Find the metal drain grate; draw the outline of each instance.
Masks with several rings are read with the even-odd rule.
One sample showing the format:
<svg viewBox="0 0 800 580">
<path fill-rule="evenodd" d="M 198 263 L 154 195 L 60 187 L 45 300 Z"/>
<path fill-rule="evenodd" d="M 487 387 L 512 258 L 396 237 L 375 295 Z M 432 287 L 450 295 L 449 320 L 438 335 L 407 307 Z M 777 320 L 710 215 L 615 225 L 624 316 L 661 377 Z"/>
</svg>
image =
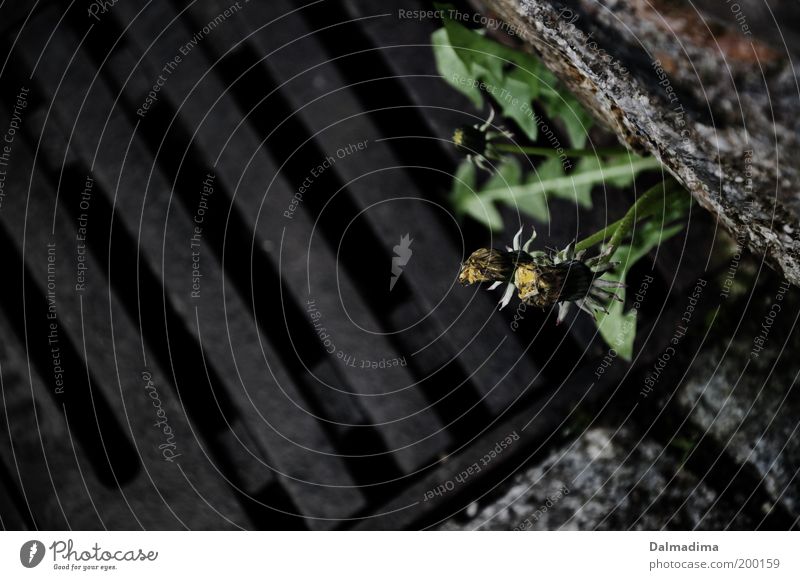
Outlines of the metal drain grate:
<svg viewBox="0 0 800 580">
<path fill-rule="evenodd" d="M 28 17 L 20 35 L 6 33 L 0 119 L 11 119 L 21 88 L 29 88 L 19 133 L 14 140 L 0 219 L 7 282 L 0 287 L 4 421 L 0 451 L 0 500 L 5 528 L 41 528 L 411 528 L 425 525 L 479 495 L 556 437 L 576 407 L 604 400 L 631 369 L 620 363 L 595 379 L 604 348 L 585 319 L 556 328 L 548 314 L 528 311 L 519 332 L 508 328 L 513 312 L 497 313 L 492 295 L 453 287 L 462 255 L 484 242 L 485 232 L 453 221 L 445 197 L 457 161 L 447 141 L 452 126 L 474 122 L 475 111 L 437 78 L 428 40 L 437 23 L 397 20 L 397 10 L 427 7 L 420 1 L 327 0 L 302 8 L 287 1 L 237 2 L 202 0 L 195 2 L 118 3 L 89 18 L 90 2 L 44 3 Z M 686 265 L 680 236 L 658 253 L 654 303 L 680 309 L 669 296 L 681 294 L 704 265 Z M 511 441 L 456 491 L 433 496 L 427 492 L 456 477 L 510 436 Z M 413 255 L 390 289 L 394 249 L 408 234 Z M 573 237 L 578 218 L 570 213 L 551 227 L 548 236 L 557 245 Z M 670 333 L 648 324 L 646 308 L 642 334 L 654 333 L 640 362 L 657 352 Z M 621 212 L 623 193 L 610 190 L 599 202 L 613 219 Z M 604 221 L 605 216 L 581 216 L 581 228 Z"/>
</svg>

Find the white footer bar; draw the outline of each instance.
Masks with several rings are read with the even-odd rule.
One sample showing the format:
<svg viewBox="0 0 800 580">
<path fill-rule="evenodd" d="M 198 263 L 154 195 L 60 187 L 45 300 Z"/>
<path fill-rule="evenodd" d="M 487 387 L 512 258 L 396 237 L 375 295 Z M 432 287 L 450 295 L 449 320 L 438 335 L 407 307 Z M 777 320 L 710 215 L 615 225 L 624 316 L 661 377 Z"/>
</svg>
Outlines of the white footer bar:
<svg viewBox="0 0 800 580">
<path fill-rule="evenodd" d="M 293 532 L 5 532 L 0 535 L 0 578 L 15 578 L 213 578 L 288 578 L 338 580 L 416 580 L 445 578 L 449 580 L 543 578 L 613 578 L 617 580 L 650 578 L 745 579 L 774 580 L 800 577 L 800 534 L 781 532 L 611 532 L 503 533 L 481 532 Z"/>
</svg>

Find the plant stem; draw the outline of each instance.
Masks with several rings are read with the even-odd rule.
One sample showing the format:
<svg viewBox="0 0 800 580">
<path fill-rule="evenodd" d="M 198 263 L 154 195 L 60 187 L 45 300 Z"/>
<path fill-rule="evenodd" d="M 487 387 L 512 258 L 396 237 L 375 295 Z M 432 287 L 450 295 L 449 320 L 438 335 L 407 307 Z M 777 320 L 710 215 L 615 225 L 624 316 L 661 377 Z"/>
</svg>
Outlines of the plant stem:
<svg viewBox="0 0 800 580">
<path fill-rule="evenodd" d="M 585 250 L 610 238 L 608 245 L 610 250 L 602 262 L 610 261 L 614 251 L 624 239 L 634 224 L 655 214 L 663 207 L 668 205 L 678 195 L 686 195 L 674 180 L 668 179 L 648 190 L 636 200 L 623 217 L 601 230 L 578 242 L 575 247 L 576 251 Z"/>
<path fill-rule="evenodd" d="M 663 182 L 648 190 L 640 197 L 633 204 L 622 219 L 622 221 L 614 232 L 609 243 L 610 250 L 608 258 L 617 248 L 622 240 L 630 231 L 632 227 L 639 219 L 644 219 L 640 216 L 645 212 L 642 211 L 649 201 L 658 196 L 665 199 L 667 195 L 667 182 Z"/>
<path fill-rule="evenodd" d="M 559 150 L 546 147 L 524 146 L 520 146 L 508 143 L 493 143 L 492 147 L 499 151 L 514 153 L 523 153 L 529 155 L 552 157 L 564 156 L 569 157 L 596 157 L 616 155 L 628 153 L 628 150 L 624 147 L 603 147 L 588 149 L 563 149 Z"/>
</svg>

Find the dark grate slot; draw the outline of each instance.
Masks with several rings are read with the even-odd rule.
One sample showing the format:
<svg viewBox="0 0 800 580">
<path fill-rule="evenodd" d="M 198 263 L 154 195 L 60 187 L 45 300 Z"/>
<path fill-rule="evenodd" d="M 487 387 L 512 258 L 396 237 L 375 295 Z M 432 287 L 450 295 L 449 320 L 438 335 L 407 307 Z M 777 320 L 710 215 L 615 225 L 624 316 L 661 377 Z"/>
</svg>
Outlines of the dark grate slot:
<svg viewBox="0 0 800 580">
<path fill-rule="evenodd" d="M 395 496 L 399 485 L 406 476 L 398 466 L 382 441 L 375 435 L 375 431 L 370 427 L 352 427 L 346 429 L 340 443 L 341 452 L 352 456 L 349 462 L 355 478 L 359 485 L 366 486 L 361 490 L 372 501 L 381 502 Z"/>
<path fill-rule="evenodd" d="M 350 397 L 346 397 L 322 385 L 311 385 L 312 381 L 308 378 L 309 388 L 316 392 L 315 398 L 324 404 L 312 406 L 312 412 L 332 422 L 328 427 L 336 441 L 338 451 L 347 458 L 348 467 L 361 490 L 370 500 L 380 502 L 392 496 L 393 484 L 375 485 L 381 481 L 397 479 L 403 476 L 403 472 L 386 446 L 377 429 L 369 425 L 367 419 L 359 408 L 359 404 Z M 318 380 L 324 381 L 328 384 L 335 384 L 337 379 L 331 367 L 318 367 L 313 371 Z M 350 424 L 344 425 L 336 422 L 337 418 L 340 422 L 345 418 L 349 418 Z"/>
<path fill-rule="evenodd" d="M 659 315 L 662 309 L 667 310 L 676 304 L 676 297 L 669 290 L 671 281 L 666 278 L 663 272 L 659 271 L 649 259 L 641 260 L 631 268 L 627 278 L 626 307 L 631 307 L 635 298 L 635 293 L 647 276 L 651 276 L 653 280 L 648 286 L 646 293 L 646 299 L 641 302 L 640 311 L 640 316 L 648 320 Z"/>
<path fill-rule="evenodd" d="M 0 286 L 0 302 L 11 324 L 18 341 L 28 345 L 28 356 L 47 382 L 48 390 L 59 407 L 63 406 L 70 423 L 72 431 L 89 458 L 98 478 L 108 487 L 116 487 L 132 480 L 141 468 L 136 451 L 114 418 L 107 401 L 98 391 L 93 376 L 87 378 L 83 361 L 69 338 L 62 333 L 59 337 L 59 344 L 62 368 L 66 370 L 63 394 L 56 394 L 56 381 L 50 348 L 46 346 L 51 321 L 47 319 L 48 306 L 44 291 L 35 277 L 14 250 L 16 243 L 4 229 L 0 227 L 0 243 L 5 250 L 5 258 L 8 271 L 19 273 Z M 88 411 L 95 421 L 84 420 Z"/>
<path fill-rule="evenodd" d="M 0 528 L 7 530 L 36 529 L 36 524 L 14 477 L 11 471 L 4 463 L 0 461 Z M 4 416 L 0 420 L 0 426 L 7 431 L 8 426 Z"/>
<path fill-rule="evenodd" d="M 435 374 L 431 374 L 415 366 L 416 376 L 424 378 L 422 383 L 424 391 L 429 394 L 430 400 L 436 403 L 435 408 L 448 428 L 453 434 L 457 441 L 464 441 L 474 436 L 476 425 L 485 425 L 491 420 L 491 414 L 477 392 L 469 387 L 469 380 L 463 369 L 453 362 L 437 367 Z M 452 386 L 445 392 L 440 391 L 442 385 Z"/>
<path fill-rule="evenodd" d="M 507 309 L 506 318 L 509 330 L 516 335 L 523 344 L 530 345 L 529 352 L 541 364 L 542 372 L 550 382 L 561 382 L 567 378 L 585 354 L 584 348 L 575 341 L 574 329 L 569 319 L 557 327 L 555 321 L 557 313 L 553 310 L 544 311 L 531 307 L 522 308 L 511 304 Z"/>
<path fill-rule="evenodd" d="M 300 516 L 301 512 L 294 503 L 280 484 L 270 484 L 263 489 L 246 497 L 242 498 L 243 503 L 247 506 L 257 530 L 296 531 L 306 530 L 313 528 Z"/>
<path fill-rule="evenodd" d="M 73 28 L 81 39 L 87 32 L 91 31 L 87 41 L 86 47 L 91 46 L 93 56 L 102 59 L 111 52 L 112 47 L 122 49 L 128 46 L 129 40 L 113 22 L 110 18 L 103 18 L 101 22 L 86 16 L 93 4 L 93 0 L 56 0 L 51 3 L 59 5 L 59 12 L 65 16 L 62 26 L 67 25 Z"/>
</svg>

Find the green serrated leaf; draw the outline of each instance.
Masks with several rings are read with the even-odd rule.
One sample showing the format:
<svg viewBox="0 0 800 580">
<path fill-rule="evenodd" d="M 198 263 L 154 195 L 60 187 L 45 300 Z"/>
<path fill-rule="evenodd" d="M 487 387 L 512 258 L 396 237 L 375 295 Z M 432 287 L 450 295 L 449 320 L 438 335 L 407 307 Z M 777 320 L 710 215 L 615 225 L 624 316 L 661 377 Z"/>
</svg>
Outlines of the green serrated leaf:
<svg viewBox="0 0 800 580">
<path fill-rule="evenodd" d="M 484 190 L 500 189 L 518 185 L 522 183 L 522 169 L 518 161 L 512 157 L 507 157 L 502 160 L 495 172 L 485 184 Z"/>
<path fill-rule="evenodd" d="M 516 78 L 512 75 L 506 76 L 503 82 L 504 89 L 507 93 L 501 93 L 494 98 L 500 106 L 502 115 L 515 121 L 529 139 L 535 140 L 538 135 L 538 125 L 529 105 L 536 97 L 538 90 L 532 84 L 529 76 L 527 82 Z M 515 72 L 523 73 L 523 77 L 528 75 L 519 69 Z"/>
<path fill-rule="evenodd" d="M 580 206 L 586 209 L 591 209 L 593 205 L 591 196 L 591 192 L 595 184 L 588 182 L 584 183 L 575 184 L 574 191 L 574 201 Z M 602 161 L 597 157 L 585 157 L 578 161 L 576 168 L 576 173 L 583 174 L 593 172 L 597 172 L 602 170 Z"/>
<path fill-rule="evenodd" d="M 503 230 L 503 224 L 501 214 L 491 202 L 485 202 L 479 197 L 476 184 L 477 178 L 475 166 L 465 160 L 459 167 L 454 178 L 450 197 L 452 204 L 458 216 L 468 215 L 494 232 L 499 232 Z"/>
<path fill-rule="evenodd" d="M 452 204 L 457 213 L 461 212 L 463 207 L 469 198 L 474 196 L 476 192 L 476 169 L 474 165 L 468 161 L 464 160 L 459 166 L 454 177 L 452 188 L 450 196 Z"/>
<path fill-rule="evenodd" d="M 469 98 L 478 109 L 482 109 L 484 101 L 480 90 L 471 84 L 466 84 L 458 79 L 470 78 L 471 72 L 458 55 L 449 40 L 447 30 L 443 28 L 433 33 L 432 38 L 433 51 L 437 68 L 445 81 Z"/>
<path fill-rule="evenodd" d="M 544 194 L 532 196 L 518 196 L 516 192 L 527 187 L 523 180 L 522 169 L 517 159 L 508 157 L 499 166 L 496 174 L 492 176 L 480 190 L 478 194 L 485 204 L 500 201 L 541 221 L 547 221 L 548 217 L 547 203 Z M 536 174 L 528 178 L 529 182 L 537 178 Z"/>
<path fill-rule="evenodd" d="M 543 104 L 546 112 L 549 117 L 555 119 L 561 119 L 568 136 L 573 147 L 578 148 L 584 147 L 586 143 L 589 129 L 594 125 L 594 118 L 587 112 L 576 98 L 570 94 L 562 92 L 558 98 L 543 99 Z"/>
<path fill-rule="evenodd" d="M 654 159 L 644 164 L 639 163 L 643 159 L 635 155 L 623 154 L 602 161 L 599 157 L 584 157 L 577 163 L 575 174 L 580 175 L 592 175 L 600 177 L 597 181 L 579 180 L 575 182 L 574 196 L 567 196 L 582 207 L 588 209 L 592 208 L 591 191 L 595 185 L 606 183 L 618 187 L 628 187 L 633 183 L 638 173 L 645 169 L 657 168 L 659 164 Z M 556 192 L 557 197 L 562 197 Z"/>
<path fill-rule="evenodd" d="M 533 101 L 541 102 L 550 117 L 562 119 L 567 133 L 573 146 L 582 147 L 586 140 L 586 134 L 593 122 L 592 118 L 571 93 L 562 89 L 554 76 L 532 55 L 509 48 L 449 18 L 443 18 L 444 27 L 434 33 L 432 38 L 438 71 L 449 84 L 464 94 L 478 107 L 482 106 L 483 100 L 479 85 L 484 82 L 486 93 L 491 95 L 497 104 L 503 116 L 514 120 L 529 139 L 535 140 L 538 134 L 539 126 L 533 112 Z M 452 6 L 444 4 L 435 4 L 445 14 Z"/>
<path fill-rule="evenodd" d="M 497 209 L 493 204 L 483 202 L 480 197 L 475 196 L 466 202 L 464 206 L 464 213 L 487 227 L 494 233 L 501 232 L 504 228 L 502 217 Z"/>
<path fill-rule="evenodd" d="M 639 158 L 626 155 L 610 159 L 607 164 L 597 159 L 587 158 L 581 161 L 571 173 L 567 176 L 560 158 L 550 158 L 540 164 L 531 175 L 524 179 L 520 164 L 514 157 L 505 158 L 497 168 L 497 172 L 481 188 L 476 185 L 477 178 L 474 166 L 465 161 L 459 167 L 450 197 L 457 213 L 469 215 L 496 232 L 502 231 L 501 217 L 492 204 L 499 202 L 507 205 L 545 223 L 549 221 L 548 199 L 552 197 L 569 200 L 587 208 L 591 208 L 591 188 L 608 180 L 617 183 L 630 184 L 638 173 L 659 166 L 654 158 Z"/>
<path fill-rule="evenodd" d="M 526 207 L 526 212 L 543 221 L 548 222 L 547 197 L 551 196 L 580 203 L 587 204 L 588 191 L 595 185 L 603 183 L 607 179 L 621 179 L 632 180 L 639 172 L 660 166 L 658 161 L 652 158 L 635 158 L 631 160 L 626 157 L 626 161 L 617 163 L 576 166 L 576 170 L 567 175 L 559 158 L 551 158 L 538 166 L 535 173 L 526 182 L 515 185 L 508 183 L 501 187 L 486 187 L 479 190 L 479 195 L 485 202 L 500 201 L 516 207 Z M 588 206 L 592 205 L 589 197 Z"/>
</svg>

